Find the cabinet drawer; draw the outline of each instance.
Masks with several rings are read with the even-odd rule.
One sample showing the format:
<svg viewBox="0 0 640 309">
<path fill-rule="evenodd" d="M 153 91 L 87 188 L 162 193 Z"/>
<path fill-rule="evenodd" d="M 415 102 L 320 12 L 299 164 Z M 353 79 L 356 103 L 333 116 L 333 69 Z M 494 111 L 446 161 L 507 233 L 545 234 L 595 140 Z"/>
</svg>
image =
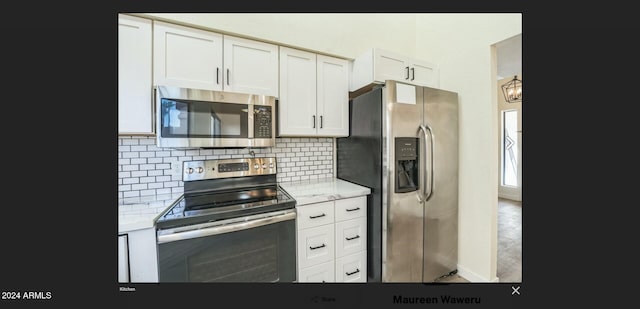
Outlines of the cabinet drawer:
<svg viewBox="0 0 640 309">
<path fill-rule="evenodd" d="M 330 224 L 307 229 L 298 230 L 297 248 L 298 256 L 298 267 L 301 269 L 310 266 L 315 265 L 333 260 L 335 247 L 334 242 L 334 224 Z"/>
<path fill-rule="evenodd" d="M 361 217 L 355 219 L 339 222 L 335 224 L 335 235 L 336 257 L 341 257 L 359 252 L 359 251 L 366 250 L 367 236 L 366 221 L 366 217 Z"/>
<path fill-rule="evenodd" d="M 299 274 L 299 278 L 298 282 L 335 282 L 335 275 L 334 260 L 328 262 L 306 268 L 300 269 Z"/>
<path fill-rule="evenodd" d="M 366 196 L 362 196 L 360 197 L 352 198 L 336 200 L 335 203 L 335 215 L 336 221 L 342 221 L 356 218 L 361 217 L 366 217 L 367 211 L 367 203 Z"/>
<path fill-rule="evenodd" d="M 367 272 L 366 251 L 361 252 L 343 257 L 336 260 L 335 269 L 336 270 L 335 277 L 336 282 L 367 282 Z"/>
<path fill-rule="evenodd" d="M 334 223 L 334 205 L 333 201 L 327 202 L 320 203 L 301 206 L 296 208 L 297 214 L 297 228 L 300 229 L 314 227 L 327 224 Z"/>
</svg>

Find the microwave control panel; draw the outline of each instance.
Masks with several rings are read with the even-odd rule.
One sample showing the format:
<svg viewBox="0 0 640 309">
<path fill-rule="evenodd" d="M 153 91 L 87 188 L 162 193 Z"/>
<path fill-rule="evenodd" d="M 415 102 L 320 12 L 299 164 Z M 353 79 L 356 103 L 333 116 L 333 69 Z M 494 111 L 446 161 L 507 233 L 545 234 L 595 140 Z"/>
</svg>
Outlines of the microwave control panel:
<svg viewBox="0 0 640 309">
<path fill-rule="evenodd" d="M 271 118 L 272 113 L 271 106 L 254 106 L 254 138 L 272 138 L 272 116 Z"/>
</svg>

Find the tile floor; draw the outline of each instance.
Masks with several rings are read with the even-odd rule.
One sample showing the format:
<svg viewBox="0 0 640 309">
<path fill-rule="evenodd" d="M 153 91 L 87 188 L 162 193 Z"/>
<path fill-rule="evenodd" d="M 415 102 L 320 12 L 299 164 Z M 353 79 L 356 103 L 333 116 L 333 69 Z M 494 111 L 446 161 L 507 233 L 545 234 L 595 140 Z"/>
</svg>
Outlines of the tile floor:
<svg viewBox="0 0 640 309">
<path fill-rule="evenodd" d="M 522 203 L 506 199 L 499 199 L 498 204 L 498 242 L 497 275 L 500 282 L 522 282 Z M 452 276 L 444 278 L 438 282 L 470 282 L 456 274 Z"/>
</svg>

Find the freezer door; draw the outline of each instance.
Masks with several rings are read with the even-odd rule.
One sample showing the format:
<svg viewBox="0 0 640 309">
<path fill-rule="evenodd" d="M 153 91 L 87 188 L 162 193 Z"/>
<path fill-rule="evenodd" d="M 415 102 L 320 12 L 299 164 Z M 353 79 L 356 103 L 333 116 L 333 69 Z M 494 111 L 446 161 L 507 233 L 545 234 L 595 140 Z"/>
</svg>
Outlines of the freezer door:
<svg viewBox="0 0 640 309">
<path fill-rule="evenodd" d="M 423 188 L 421 181 L 423 174 L 419 175 L 417 189 L 409 192 L 406 185 L 400 190 L 396 190 L 396 184 L 403 183 L 395 181 L 397 177 L 404 177 L 403 182 L 411 182 L 405 173 L 398 168 L 397 160 L 403 160 L 404 169 L 408 168 L 406 164 L 406 159 L 410 159 L 412 150 L 407 151 L 402 145 L 396 145 L 396 141 L 401 142 L 413 139 L 417 141 L 416 145 L 421 145 L 419 129 L 423 118 L 422 91 L 420 87 L 406 85 L 388 80 L 383 90 L 383 176 L 383 238 L 382 253 L 383 257 L 382 276 L 382 282 L 422 282 L 423 264 L 423 231 L 424 211 L 421 203 Z M 416 147 L 418 159 L 422 154 L 420 147 Z M 396 157 L 397 152 L 403 156 Z"/>
<path fill-rule="evenodd" d="M 424 210 L 424 255 L 423 278 L 424 282 L 430 282 L 456 269 L 458 258 L 458 97 L 456 93 L 433 88 L 424 87 L 424 113 L 425 119 L 424 126 L 428 129 L 431 141 L 427 143 L 429 149 L 426 154 L 426 175 L 427 184 L 424 188 L 426 200 Z"/>
</svg>

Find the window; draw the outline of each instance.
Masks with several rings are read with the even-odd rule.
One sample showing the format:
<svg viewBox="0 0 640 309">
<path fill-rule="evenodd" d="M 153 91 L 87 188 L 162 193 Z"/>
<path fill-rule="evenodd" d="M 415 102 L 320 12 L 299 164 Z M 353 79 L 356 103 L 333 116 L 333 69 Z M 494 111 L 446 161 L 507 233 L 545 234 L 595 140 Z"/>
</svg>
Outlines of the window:
<svg viewBox="0 0 640 309">
<path fill-rule="evenodd" d="M 518 187 L 517 174 L 518 143 L 517 128 L 517 110 L 507 110 L 502 113 L 503 124 L 502 145 L 503 154 L 502 155 L 502 185 L 507 186 L 511 186 Z"/>
</svg>

